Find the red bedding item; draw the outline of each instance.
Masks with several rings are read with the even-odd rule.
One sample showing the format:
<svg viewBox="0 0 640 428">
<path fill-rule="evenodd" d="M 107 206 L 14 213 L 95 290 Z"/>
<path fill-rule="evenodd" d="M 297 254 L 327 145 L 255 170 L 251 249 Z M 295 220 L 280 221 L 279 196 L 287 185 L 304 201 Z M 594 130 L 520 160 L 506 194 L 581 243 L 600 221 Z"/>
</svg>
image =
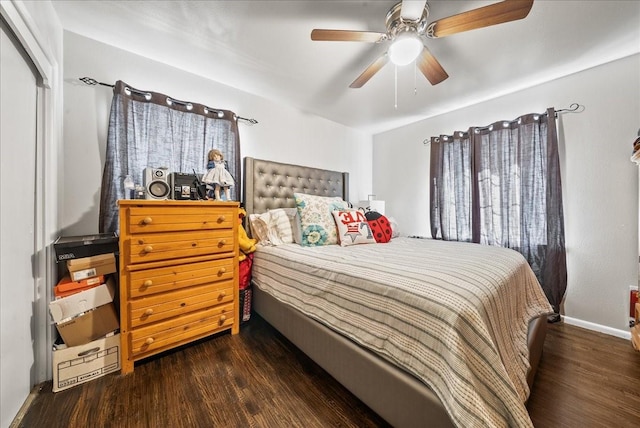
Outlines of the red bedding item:
<svg viewBox="0 0 640 428">
<path fill-rule="evenodd" d="M 386 243 L 390 241 L 392 234 L 392 230 L 391 225 L 388 219 L 383 215 L 375 211 L 368 211 L 365 213 L 365 217 L 373 233 L 375 239 L 377 243 Z"/>
</svg>

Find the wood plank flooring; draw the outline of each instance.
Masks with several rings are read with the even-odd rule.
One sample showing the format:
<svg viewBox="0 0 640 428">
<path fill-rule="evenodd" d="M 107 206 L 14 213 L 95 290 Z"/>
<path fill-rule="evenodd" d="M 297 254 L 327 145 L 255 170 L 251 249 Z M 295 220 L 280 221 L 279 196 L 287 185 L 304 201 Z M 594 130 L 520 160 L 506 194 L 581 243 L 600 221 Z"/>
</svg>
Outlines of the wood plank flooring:
<svg viewBox="0 0 640 428">
<path fill-rule="evenodd" d="M 386 423 L 299 351 L 255 313 L 249 322 L 242 325 L 240 334 L 234 337 L 227 333 L 137 364 L 134 373 L 124 376 L 113 374 L 55 394 L 51 392 L 51 382 L 45 382 L 22 419 L 14 426 L 27 428 L 122 427 L 326 427 L 387 427 Z M 559 323 L 550 325 L 543 356 L 528 405 L 535 427 L 640 427 L 640 352 L 634 351 L 629 341 Z"/>
</svg>

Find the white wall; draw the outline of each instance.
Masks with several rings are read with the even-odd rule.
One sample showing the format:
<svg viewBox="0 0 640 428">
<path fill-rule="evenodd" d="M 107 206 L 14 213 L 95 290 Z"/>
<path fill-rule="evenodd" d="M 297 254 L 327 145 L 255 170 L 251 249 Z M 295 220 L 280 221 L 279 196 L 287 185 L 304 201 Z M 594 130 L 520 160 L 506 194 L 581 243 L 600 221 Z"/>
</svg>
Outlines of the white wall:
<svg viewBox="0 0 640 428">
<path fill-rule="evenodd" d="M 373 176 L 374 192 L 378 198 L 386 200 L 386 212 L 397 219 L 403 233 L 430 236 L 429 219 L 429 145 L 422 144 L 424 139 L 477 125 L 486 125 L 502 119 L 511 119 L 528 112 L 544 112 L 547 107 L 564 108 L 575 102 L 585 106 L 584 112 L 561 114 L 558 119 L 568 272 L 568 285 L 565 303 L 566 320 L 590 328 L 625 337 L 628 333 L 628 302 L 629 286 L 638 284 L 638 167 L 630 161 L 633 142 L 640 128 L 640 54 L 629 57 L 525 90 L 435 117 L 404 127 L 374 136 L 373 151 Z"/>
<path fill-rule="evenodd" d="M 86 86 L 77 79 L 86 76 L 111 84 L 121 80 L 138 89 L 160 92 L 176 98 L 234 111 L 241 116 L 258 120 L 259 124 L 250 126 L 240 121 L 241 155 L 245 156 L 349 172 L 351 200 L 365 199 L 372 187 L 371 169 L 372 159 L 371 136 L 283 105 L 279 105 L 253 95 L 151 60 L 70 32 L 64 31 L 64 190 L 62 224 L 66 235 L 96 233 L 98 228 L 99 201 L 102 170 L 104 163 L 109 113 L 112 94 L 111 88 L 101 86 Z"/>
</svg>

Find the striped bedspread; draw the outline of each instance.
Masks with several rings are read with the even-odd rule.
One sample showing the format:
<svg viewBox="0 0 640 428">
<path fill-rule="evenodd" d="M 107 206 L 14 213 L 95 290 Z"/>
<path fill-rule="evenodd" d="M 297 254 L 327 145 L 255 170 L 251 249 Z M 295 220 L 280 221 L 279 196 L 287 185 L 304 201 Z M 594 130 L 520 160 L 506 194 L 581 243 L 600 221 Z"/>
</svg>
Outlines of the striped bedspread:
<svg viewBox="0 0 640 428">
<path fill-rule="evenodd" d="M 529 321 L 552 310 L 527 262 L 519 253 L 507 249 L 463 243 L 438 241 L 427 239 L 397 238 L 388 243 L 349 246 L 304 247 L 294 244 L 259 248 L 254 257 L 253 280 L 261 289 L 408 371 L 426 383 L 440 397 L 457 427 L 532 427 L 525 403 L 529 393 L 526 377 L 528 366 L 527 332 Z"/>
</svg>

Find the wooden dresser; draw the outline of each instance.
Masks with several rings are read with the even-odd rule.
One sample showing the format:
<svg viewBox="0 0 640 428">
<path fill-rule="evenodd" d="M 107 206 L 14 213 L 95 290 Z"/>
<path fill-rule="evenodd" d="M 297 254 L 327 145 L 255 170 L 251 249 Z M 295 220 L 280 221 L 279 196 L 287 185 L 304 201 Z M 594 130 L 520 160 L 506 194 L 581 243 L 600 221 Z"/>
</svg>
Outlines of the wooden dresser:
<svg viewBox="0 0 640 428">
<path fill-rule="evenodd" d="M 640 351 L 640 301 L 635 304 L 635 323 L 631 330 L 631 339 L 634 349 Z"/>
<path fill-rule="evenodd" d="M 238 202 L 147 200 L 119 200 L 120 232 L 120 282 L 119 286 L 122 374 L 132 372 L 136 361 L 207 336 L 230 329 L 232 334 L 239 333 L 238 244 Z"/>
</svg>

